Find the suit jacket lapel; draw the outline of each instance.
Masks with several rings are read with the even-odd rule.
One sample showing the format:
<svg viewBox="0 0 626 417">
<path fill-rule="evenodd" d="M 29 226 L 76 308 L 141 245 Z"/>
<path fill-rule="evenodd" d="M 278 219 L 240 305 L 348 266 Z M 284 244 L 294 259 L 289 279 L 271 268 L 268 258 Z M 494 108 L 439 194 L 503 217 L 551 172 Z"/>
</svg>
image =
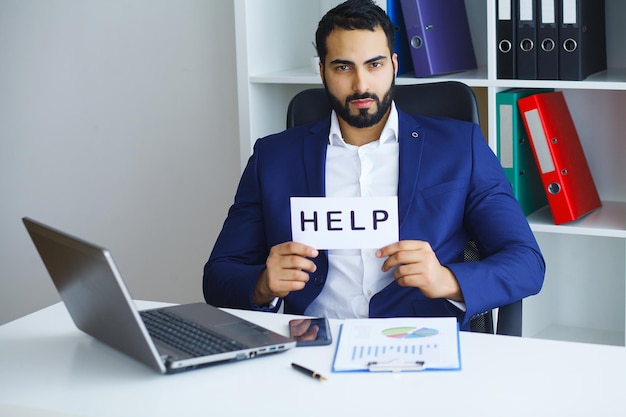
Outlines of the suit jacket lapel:
<svg viewBox="0 0 626 417">
<path fill-rule="evenodd" d="M 424 130 L 414 118 L 398 109 L 399 115 L 399 180 L 398 184 L 399 218 L 400 226 L 407 216 L 415 191 L 422 164 L 422 154 L 425 136 Z M 330 117 L 310 127 L 312 128 L 306 134 L 302 135 L 302 159 L 307 180 L 308 193 L 312 196 L 325 196 L 325 165 L 328 142 L 328 134 L 330 126 Z"/>
<path fill-rule="evenodd" d="M 415 119 L 402 111 L 399 110 L 399 179 L 398 186 L 399 222 L 401 227 L 407 215 L 413 201 L 417 182 L 422 166 L 422 154 L 425 138 L 425 134 L 424 130 Z"/>
<path fill-rule="evenodd" d="M 330 126 L 330 117 L 312 126 L 310 130 L 301 137 L 302 143 L 302 159 L 307 182 L 308 192 L 310 196 L 325 196 L 325 167 L 328 142 L 328 137 Z"/>
</svg>

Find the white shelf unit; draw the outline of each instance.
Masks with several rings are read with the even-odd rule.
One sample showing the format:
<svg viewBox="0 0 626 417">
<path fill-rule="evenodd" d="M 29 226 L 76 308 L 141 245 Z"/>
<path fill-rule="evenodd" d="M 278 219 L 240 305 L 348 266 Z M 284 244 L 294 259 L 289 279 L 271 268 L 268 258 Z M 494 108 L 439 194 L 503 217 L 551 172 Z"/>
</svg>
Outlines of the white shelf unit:
<svg viewBox="0 0 626 417">
<path fill-rule="evenodd" d="M 496 135 L 495 102 L 496 93 L 508 88 L 553 88 L 563 91 L 574 120 L 603 204 L 601 209 L 577 221 L 564 225 L 554 226 L 548 207 L 529 216 L 529 221 L 545 256 L 547 269 L 544 287 L 539 295 L 525 299 L 523 336 L 558 339 L 625 346 L 626 321 L 626 91 L 626 29 L 622 23 L 626 15 L 626 3 L 621 0 L 606 0 L 606 17 L 608 70 L 581 81 L 500 80 L 496 78 L 495 0 L 465 0 L 478 66 L 477 70 L 430 78 L 415 78 L 408 74 L 400 74 L 397 84 L 413 84 L 448 79 L 464 82 L 476 90 L 481 108 L 481 125 L 491 147 L 495 150 Z M 242 170 L 251 153 L 252 147 L 257 138 L 282 130 L 285 126 L 287 104 L 296 93 L 304 89 L 321 86 L 319 75 L 313 71 L 310 60 L 315 51 L 312 45 L 317 24 L 321 16 L 340 0 L 235 0 L 236 43 L 237 47 L 240 151 Z M 385 0 L 378 3 L 385 8 Z"/>
</svg>

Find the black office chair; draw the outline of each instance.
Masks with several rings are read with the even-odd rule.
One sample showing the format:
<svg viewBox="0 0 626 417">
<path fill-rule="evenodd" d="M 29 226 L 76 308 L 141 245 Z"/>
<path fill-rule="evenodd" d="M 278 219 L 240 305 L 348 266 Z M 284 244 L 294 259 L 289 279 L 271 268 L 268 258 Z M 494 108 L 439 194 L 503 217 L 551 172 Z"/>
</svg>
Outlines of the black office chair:
<svg viewBox="0 0 626 417">
<path fill-rule="evenodd" d="M 395 85 L 394 99 L 398 108 L 408 113 L 432 116 L 444 116 L 472 122 L 479 125 L 479 115 L 477 101 L 473 90 L 468 86 L 462 83 L 453 81 L 436 82 L 412 85 Z M 331 110 L 327 94 L 324 88 L 313 88 L 299 92 L 289 103 L 287 114 L 287 128 L 293 127 L 320 120 L 328 116 Z M 522 300 L 513 303 L 499 308 L 496 333 L 517 336 L 521 336 L 522 321 Z M 472 319 L 470 326 L 472 331 L 494 334 L 493 311 L 488 311 L 483 314 Z M 464 258 L 466 262 L 476 261 L 480 259 L 476 246 L 473 242 L 469 242 L 464 251 Z"/>
<path fill-rule="evenodd" d="M 475 95 L 472 89 L 463 83 L 452 81 L 446 81 L 412 85 L 396 85 L 394 92 L 394 99 L 398 107 L 407 113 L 431 116 L 446 116 L 479 124 L 478 107 Z M 287 128 L 292 127 L 323 119 L 330 113 L 331 109 L 325 88 L 314 88 L 302 91 L 292 98 L 289 104 L 287 114 Z"/>
</svg>

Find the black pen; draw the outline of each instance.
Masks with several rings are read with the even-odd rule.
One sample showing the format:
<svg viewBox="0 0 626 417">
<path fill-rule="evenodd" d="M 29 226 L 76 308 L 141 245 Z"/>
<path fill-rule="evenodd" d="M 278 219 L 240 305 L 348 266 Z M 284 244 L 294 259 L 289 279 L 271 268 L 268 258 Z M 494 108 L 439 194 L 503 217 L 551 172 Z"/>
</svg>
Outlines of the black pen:
<svg viewBox="0 0 626 417">
<path fill-rule="evenodd" d="M 300 365 L 295 363 L 291 363 L 291 366 L 295 369 L 301 372 L 321 381 L 325 381 L 327 379 L 318 373 Z"/>
</svg>

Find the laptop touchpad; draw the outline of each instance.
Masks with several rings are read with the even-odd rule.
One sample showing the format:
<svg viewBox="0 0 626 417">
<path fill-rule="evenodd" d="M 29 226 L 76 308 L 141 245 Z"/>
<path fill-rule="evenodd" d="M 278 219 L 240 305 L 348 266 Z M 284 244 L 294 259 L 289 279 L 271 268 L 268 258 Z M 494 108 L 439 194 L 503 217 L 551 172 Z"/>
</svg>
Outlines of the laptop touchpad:
<svg viewBox="0 0 626 417">
<path fill-rule="evenodd" d="M 240 322 L 226 324 L 215 326 L 220 332 L 241 342 L 247 344 L 256 345 L 264 343 L 271 343 L 271 339 L 268 331 L 250 323 Z"/>
</svg>

